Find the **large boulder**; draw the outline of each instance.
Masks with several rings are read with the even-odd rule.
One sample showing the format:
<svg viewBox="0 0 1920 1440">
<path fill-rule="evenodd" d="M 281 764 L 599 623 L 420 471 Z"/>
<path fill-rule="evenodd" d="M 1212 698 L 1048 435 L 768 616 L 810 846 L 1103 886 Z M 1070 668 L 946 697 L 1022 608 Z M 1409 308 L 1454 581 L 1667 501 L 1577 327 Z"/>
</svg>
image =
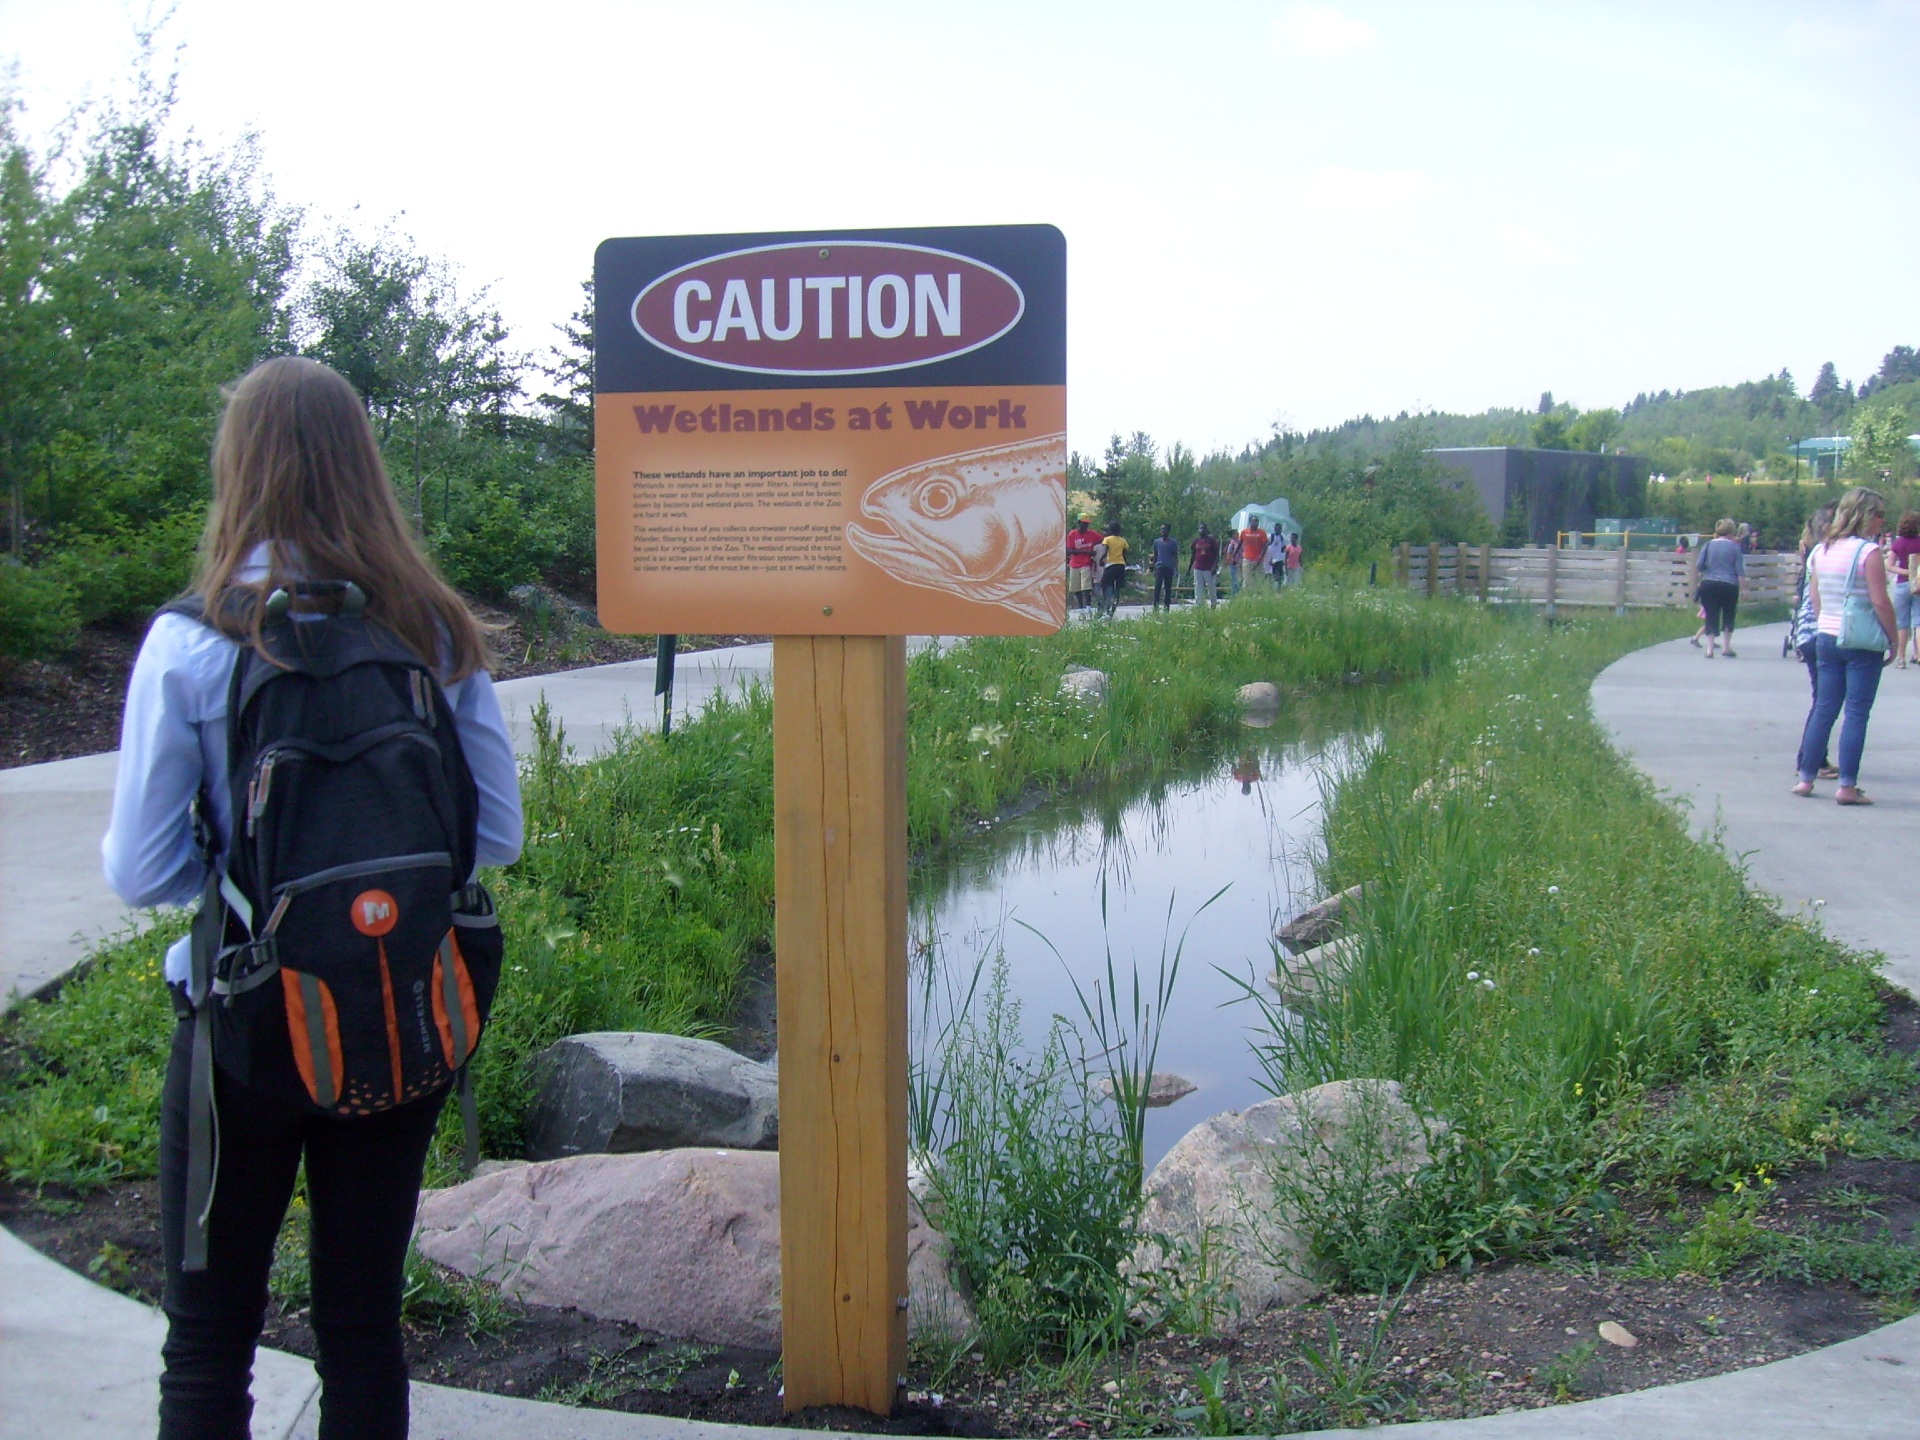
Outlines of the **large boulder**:
<svg viewBox="0 0 1920 1440">
<path fill-rule="evenodd" d="M 1143 1228 L 1198 1252 L 1204 1242 L 1213 1250 L 1226 1291 L 1237 1303 L 1222 1323 L 1234 1326 L 1274 1306 L 1310 1299 L 1324 1288 L 1310 1257 L 1309 1217 L 1299 1214 L 1298 1195 L 1316 1193 L 1329 1173 L 1340 1174 L 1345 1195 L 1371 1186 L 1380 1200 L 1428 1159 L 1426 1126 L 1402 1098 L 1397 1082 L 1348 1079 L 1212 1117 L 1188 1132 L 1158 1163 L 1145 1182 Z M 1157 1253 L 1148 1245 L 1135 1260 L 1144 1267 L 1156 1263 Z"/>
<path fill-rule="evenodd" d="M 623 1155 L 584 1155 L 508 1169 L 421 1196 L 415 1243 L 425 1257 L 492 1284 L 527 1303 L 576 1308 L 596 1318 L 627 1321 L 663 1336 L 771 1350 L 780 1348 L 779 1156 L 763 1151 L 680 1149 Z M 958 1339 L 971 1332 L 973 1313 L 951 1275 L 947 1242 L 909 1199 L 909 1325 L 913 1334 Z"/>
<path fill-rule="evenodd" d="M 534 1067 L 536 1094 L 527 1120 L 528 1157 L 541 1160 L 579 1154 L 628 1152 L 704 1145 L 740 1149 L 773 1149 L 778 1140 L 777 1071 L 712 1041 L 646 1032 L 596 1032 L 565 1037 L 539 1054 Z"/>
</svg>

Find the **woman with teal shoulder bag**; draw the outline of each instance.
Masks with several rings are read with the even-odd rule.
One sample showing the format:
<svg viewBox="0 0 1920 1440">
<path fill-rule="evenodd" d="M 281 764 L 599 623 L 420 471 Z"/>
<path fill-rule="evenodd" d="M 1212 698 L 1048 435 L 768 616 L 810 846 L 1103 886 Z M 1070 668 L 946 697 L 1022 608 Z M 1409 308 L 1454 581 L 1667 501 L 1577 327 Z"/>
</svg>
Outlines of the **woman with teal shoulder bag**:
<svg viewBox="0 0 1920 1440">
<path fill-rule="evenodd" d="M 1886 503 L 1877 492 L 1859 486 L 1841 499 L 1825 537 L 1810 555 L 1810 585 L 1815 616 L 1816 685 L 1814 706 L 1806 725 L 1798 757 L 1796 795 L 1812 797 L 1819 766 L 1836 719 L 1844 715 L 1836 760 L 1839 778 L 1835 802 L 1846 807 L 1873 804 L 1858 784 L 1868 720 L 1897 626 L 1877 537 L 1884 531 Z"/>
</svg>

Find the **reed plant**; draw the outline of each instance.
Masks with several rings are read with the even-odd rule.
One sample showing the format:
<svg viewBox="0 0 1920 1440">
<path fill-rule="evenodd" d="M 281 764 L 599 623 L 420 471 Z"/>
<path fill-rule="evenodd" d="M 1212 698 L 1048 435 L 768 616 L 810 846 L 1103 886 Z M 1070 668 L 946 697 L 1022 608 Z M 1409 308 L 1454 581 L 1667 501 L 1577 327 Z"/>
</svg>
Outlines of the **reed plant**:
<svg viewBox="0 0 1920 1440">
<path fill-rule="evenodd" d="M 1588 711 L 1591 676 L 1620 652 L 1677 630 L 1670 617 L 1580 622 L 1500 636 L 1414 705 L 1395 708 L 1368 759 L 1331 789 L 1324 878 L 1330 890 L 1363 883 L 1353 919 L 1357 947 L 1328 998 L 1263 1049 L 1276 1090 L 1362 1076 L 1401 1080 L 1412 1103 L 1448 1126 L 1431 1168 L 1380 1198 L 1390 1212 L 1365 1225 L 1321 1214 L 1321 1262 L 1350 1283 L 1379 1287 L 1425 1267 L 1548 1250 L 1610 1211 L 1622 1190 L 1725 1183 L 1756 1168 L 1907 1147 L 1889 1105 L 1914 1080 L 1913 1065 L 1880 1044 L 1880 983 L 1870 964 L 1748 890 L 1736 859 L 1692 839 L 1686 822 L 1614 751 Z"/>
</svg>

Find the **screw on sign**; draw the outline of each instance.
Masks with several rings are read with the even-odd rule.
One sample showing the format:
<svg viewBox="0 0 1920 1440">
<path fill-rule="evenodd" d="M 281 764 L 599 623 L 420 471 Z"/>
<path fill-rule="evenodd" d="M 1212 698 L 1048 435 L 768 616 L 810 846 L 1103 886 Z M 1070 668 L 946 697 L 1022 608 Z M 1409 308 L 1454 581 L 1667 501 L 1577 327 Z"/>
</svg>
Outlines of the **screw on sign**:
<svg viewBox="0 0 1920 1440">
<path fill-rule="evenodd" d="M 1065 240 L 1055 228 L 1033 226 L 609 239 L 595 260 L 595 447 L 600 621 L 620 633 L 761 633 L 774 635 L 777 1025 L 780 1033 L 783 1372 L 788 1410 L 834 1402 L 889 1413 L 906 1356 L 906 991 L 905 635 L 1051 634 L 1065 621 Z"/>
</svg>

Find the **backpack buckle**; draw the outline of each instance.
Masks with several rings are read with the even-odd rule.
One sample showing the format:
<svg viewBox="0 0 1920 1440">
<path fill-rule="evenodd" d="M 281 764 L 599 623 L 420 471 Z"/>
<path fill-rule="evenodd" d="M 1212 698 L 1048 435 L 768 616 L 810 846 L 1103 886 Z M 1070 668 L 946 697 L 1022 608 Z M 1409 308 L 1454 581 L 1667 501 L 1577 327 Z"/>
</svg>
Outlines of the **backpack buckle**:
<svg viewBox="0 0 1920 1440">
<path fill-rule="evenodd" d="M 231 1005 L 233 997 L 247 992 L 268 981 L 280 968 L 276 938 L 270 934 L 257 939 L 222 949 L 216 959 L 212 988 L 213 993 L 223 997 L 223 1003 Z"/>
</svg>

